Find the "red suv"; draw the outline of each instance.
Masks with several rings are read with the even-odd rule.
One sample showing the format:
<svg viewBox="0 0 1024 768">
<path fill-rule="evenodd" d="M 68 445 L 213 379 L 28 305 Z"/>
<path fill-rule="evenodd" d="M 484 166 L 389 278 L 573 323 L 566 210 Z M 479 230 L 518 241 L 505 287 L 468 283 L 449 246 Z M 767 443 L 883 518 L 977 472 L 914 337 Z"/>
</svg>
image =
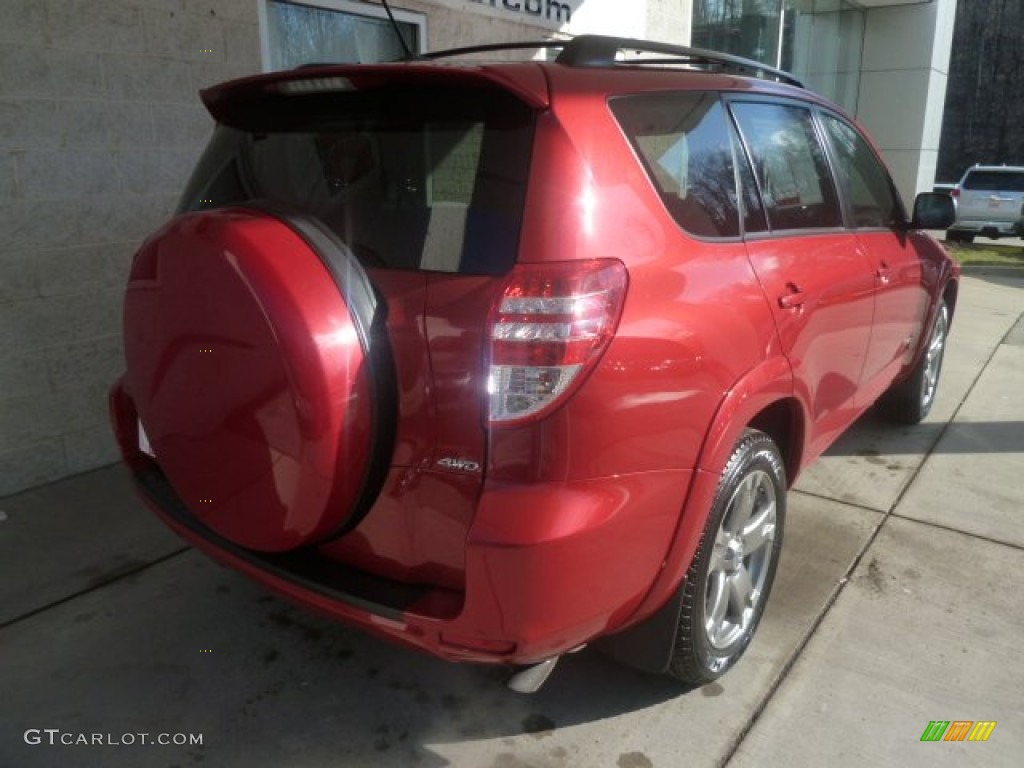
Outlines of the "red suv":
<svg viewBox="0 0 1024 768">
<path fill-rule="evenodd" d="M 133 260 L 124 307 L 127 371 L 110 394 L 116 434 L 143 497 L 165 522 L 198 548 L 289 598 L 380 635 L 448 659 L 517 665 L 516 688 L 535 689 L 560 655 L 592 642 L 635 666 L 703 684 L 727 671 L 749 644 L 767 600 L 782 545 L 787 486 L 876 400 L 900 421 L 918 422 L 932 405 L 958 284 L 957 266 L 922 229 L 945 229 L 954 217 L 948 196 L 922 194 L 909 220 L 877 151 L 850 118 L 782 72 L 723 54 L 639 41 L 584 36 L 542 46 L 561 49 L 553 61 L 320 66 L 247 78 L 205 90 L 201 97 L 218 125 L 173 219 L 146 241 Z M 429 55 L 437 59 L 492 50 L 494 46 Z"/>
</svg>

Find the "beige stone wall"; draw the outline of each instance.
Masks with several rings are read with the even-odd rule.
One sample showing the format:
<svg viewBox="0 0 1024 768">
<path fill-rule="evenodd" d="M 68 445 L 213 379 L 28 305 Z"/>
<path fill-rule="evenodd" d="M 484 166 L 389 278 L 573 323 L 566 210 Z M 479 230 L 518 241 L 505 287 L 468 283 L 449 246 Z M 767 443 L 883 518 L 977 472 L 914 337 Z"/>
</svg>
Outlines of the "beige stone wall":
<svg viewBox="0 0 1024 768">
<path fill-rule="evenodd" d="M 212 125 L 195 97 L 199 87 L 260 68 L 256 0 L 0 0 L 0 495 L 116 460 L 107 418 L 106 390 L 123 367 L 120 337 L 120 306 L 128 262 L 141 239 L 168 216 Z"/>
</svg>

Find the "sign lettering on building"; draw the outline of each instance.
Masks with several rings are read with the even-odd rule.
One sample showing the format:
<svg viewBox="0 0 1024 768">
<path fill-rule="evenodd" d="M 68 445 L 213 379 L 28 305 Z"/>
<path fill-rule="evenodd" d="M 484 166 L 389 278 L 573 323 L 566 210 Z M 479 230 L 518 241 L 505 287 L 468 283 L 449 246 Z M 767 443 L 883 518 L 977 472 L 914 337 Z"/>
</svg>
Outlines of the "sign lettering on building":
<svg viewBox="0 0 1024 768">
<path fill-rule="evenodd" d="M 472 4 L 487 6 L 497 10 L 505 11 L 514 14 L 519 14 L 531 17 L 535 20 L 557 25 L 566 24 L 571 21 L 573 10 L 572 3 L 567 0 L 468 0 Z"/>
</svg>

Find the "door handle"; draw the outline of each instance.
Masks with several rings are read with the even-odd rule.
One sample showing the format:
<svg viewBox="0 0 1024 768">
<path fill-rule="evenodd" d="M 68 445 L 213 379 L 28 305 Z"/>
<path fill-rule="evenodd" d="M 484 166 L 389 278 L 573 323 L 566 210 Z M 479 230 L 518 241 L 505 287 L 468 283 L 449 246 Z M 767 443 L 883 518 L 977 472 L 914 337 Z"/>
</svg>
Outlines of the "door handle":
<svg viewBox="0 0 1024 768">
<path fill-rule="evenodd" d="M 887 263 L 882 261 L 876 271 L 876 276 L 883 285 L 889 283 L 892 277 L 892 273 Z"/>
<path fill-rule="evenodd" d="M 804 293 L 799 287 L 792 283 L 787 284 L 788 293 L 778 298 L 778 304 L 783 309 L 798 309 L 804 305 L 806 297 Z"/>
</svg>

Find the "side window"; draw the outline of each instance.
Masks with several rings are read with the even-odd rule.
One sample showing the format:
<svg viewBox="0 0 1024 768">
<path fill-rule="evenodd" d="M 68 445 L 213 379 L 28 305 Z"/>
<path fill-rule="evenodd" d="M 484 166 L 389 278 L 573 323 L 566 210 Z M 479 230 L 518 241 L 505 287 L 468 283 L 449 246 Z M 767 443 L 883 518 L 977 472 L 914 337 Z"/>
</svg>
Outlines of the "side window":
<svg viewBox="0 0 1024 768">
<path fill-rule="evenodd" d="M 780 230 L 831 228 L 841 227 L 843 223 L 836 190 L 826 162 L 824 152 L 816 137 L 810 111 L 804 108 L 780 104 L 737 102 L 732 108 L 751 155 L 771 229 Z"/>
<path fill-rule="evenodd" d="M 728 120 L 717 94 L 700 92 L 671 92 L 620 97 L 612 100 L 610 106 L 620 125 L 642 159 L 669 212 L 688 233 L 705 237 L 737 237 L 740 233 L 737 193 Z"/>
<path fill-rule="evenodd" d="M 894 194 L 887 172 L 867 142 L 852 126 L 831 115 L 823 115 L 823 122 L 835 152 L 840 180 L 852 209 L 854 225 L 858 227 L 891 227 L 901 218 L 901 209 Z"/>
</svg>

